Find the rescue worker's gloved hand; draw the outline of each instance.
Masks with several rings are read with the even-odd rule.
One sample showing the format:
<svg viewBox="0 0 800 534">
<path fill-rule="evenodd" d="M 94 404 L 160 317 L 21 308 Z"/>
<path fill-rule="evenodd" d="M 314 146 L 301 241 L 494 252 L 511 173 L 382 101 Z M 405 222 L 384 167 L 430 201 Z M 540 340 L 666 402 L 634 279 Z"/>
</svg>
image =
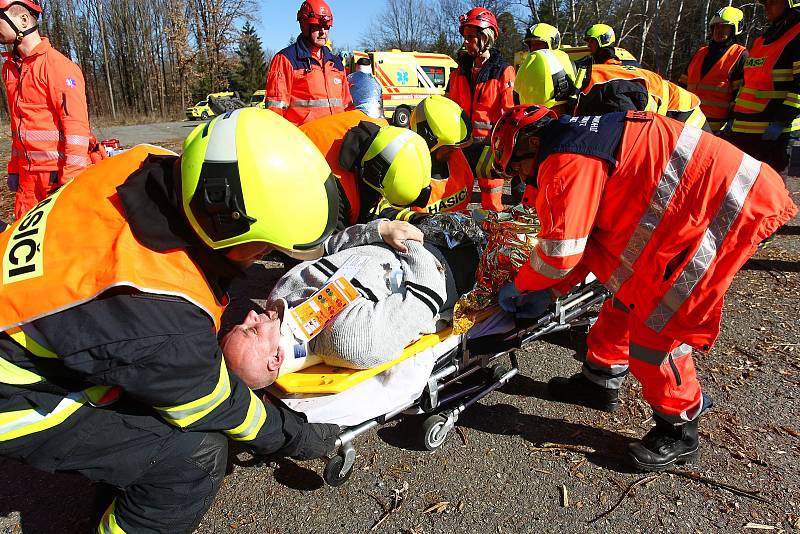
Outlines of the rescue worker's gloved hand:
<svg viewBox="0 0 800 534">
<path fill-rule="evenodd" d="M 779 122 L 773 122 L 769 124 L 766 130 L 762 135 L 762 139 L 768 141 L 773 141 L 778 139 L 783 132 L 784 128 L 783 124 Z"/>
<path fill-rule="evenodd" d="M 499 303 L 504 310 L 510 313 L 514 313 L 521 318 L 537 318 L 545 312 L 552 302 L 552 297 L 550 291 L 544 290 L 522 293 L 512 282 L 503 287 L 499 293 Z"/>
<path fill-rule="evenodd" d="M 15 173 L 7 174 L 7 183 L 9 191 L 16 193 L 19 187 L 19 174 Z"/>
<path fill-rule="evenodd" d="M 319 423 L 308 423 L 303 426 L 298 441 L 288 455 L 297 460 L 305 460 L 321 458 L 332 453 L 336 446 L 336 441 L 341 430 L 339 426 L 335 424 Z"/>
</svg>

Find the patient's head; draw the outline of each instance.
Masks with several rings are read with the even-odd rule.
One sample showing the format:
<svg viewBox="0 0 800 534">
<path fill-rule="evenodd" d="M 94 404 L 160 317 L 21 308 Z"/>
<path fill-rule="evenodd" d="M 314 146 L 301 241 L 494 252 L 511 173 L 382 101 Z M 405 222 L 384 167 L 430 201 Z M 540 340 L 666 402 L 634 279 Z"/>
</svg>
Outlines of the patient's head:
<svg viewBox="0 0 800 534">
<path fill-rule="evenodd" d="M 278 372 L 286 356 L 284 347 L 280 345 L 280 334 L 282 315 L 279 311 L 272 310 L 259 314 L 251 310 L 247 315 L 242 323 L 233 327 L 223 338 L 220 344 L 229 369 L 241 379 L 250 389 L 260 389 L 273 383 L 278 376 Z"/>
</svg>

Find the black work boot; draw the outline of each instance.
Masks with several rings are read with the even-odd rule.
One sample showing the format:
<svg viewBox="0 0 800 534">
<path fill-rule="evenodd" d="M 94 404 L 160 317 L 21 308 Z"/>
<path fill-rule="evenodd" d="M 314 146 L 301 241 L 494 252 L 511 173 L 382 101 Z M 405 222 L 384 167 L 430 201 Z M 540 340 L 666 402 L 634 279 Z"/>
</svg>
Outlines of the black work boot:
<svg viewBox="0 0 800 534">
<path fill-rule="evenodd" d="M 628 455 L 635 468 L 644 471 L 660 471 L 668 468 L 674 464 L 682 464 L 695 461 L 699 455 L 698 419 L 679 425 L 674 425 L 654 415 L 656 425 L 640 441 L 629 444 L 628 449 Z"/>
<path fill-rule="evenodd" d="M 568 378 L 562 377 L 555 377 L 548 382 L 548 393 L 556 400 L 567 403 L 580 405 L 599 410 L 609 412 L 615 411 L 619 405 L 619 390 L 602 387 L 592 382 L 580 372 Z"/>
</svg>

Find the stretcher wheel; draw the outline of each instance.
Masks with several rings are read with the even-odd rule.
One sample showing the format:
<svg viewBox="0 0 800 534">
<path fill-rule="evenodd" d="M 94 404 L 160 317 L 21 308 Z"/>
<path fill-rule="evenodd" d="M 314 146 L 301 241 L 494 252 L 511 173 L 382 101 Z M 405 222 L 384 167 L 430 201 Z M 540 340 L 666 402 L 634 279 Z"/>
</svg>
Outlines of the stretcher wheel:
<svg viewBox="0 0 800 534">
<path fill-rule="evenodd" d="M 353 472 L 352 466 L 347 472 L 342 473 L 342 468 L 345 462 L 344 456 L 339 454 L 329 460 L 323 472 L 323 479 L 329 486 L 336 487 L 343 485 L 349 479 Z"/>
<path fill-rule="evenodd" d="M 443 444 L 446 439 L 449 429 L 446 427 L 447 419 L 440 415 L 432 415 L 425 420 L 422 425 L 423 431 L 423 443 L 426 449 L 430 451 L 433 451 L 437 449 Z"/>
<path fill-rule="evenodd" d="M 492 381 L 495 382 L 501 379 L 504 375 L 510 371 L 509 367 L 503 364 L 498 364 L 490 367 L 491 377 Z"/>
</svg>

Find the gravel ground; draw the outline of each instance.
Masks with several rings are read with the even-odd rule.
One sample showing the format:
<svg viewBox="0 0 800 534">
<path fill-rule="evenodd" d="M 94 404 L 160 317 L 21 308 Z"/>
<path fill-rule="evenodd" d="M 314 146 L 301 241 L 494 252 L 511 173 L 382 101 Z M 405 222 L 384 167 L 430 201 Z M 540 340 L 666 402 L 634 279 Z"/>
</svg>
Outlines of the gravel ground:
<svg viewBox="0 0 800 534">
<path fill-rule="evenodd" d="M 677 474 L 645 475 L 631 472 L 620 460 L 626 443 L 644 434 L 652 424 L 634 379 L 625 384 L 622 409 L 611 415 L 548 400 L 544 386 L 551 376 L 570 374 L 579 368 L 567 339 L 539 341 L 521 355 L 521 375 L 465 413 L 441 449 L 431 453 L 421 449 L 419 417 L 408 417 L 366 434 L 355 443 L 359 455 L 351 481 L 338 489 L 325 486 L 320 476 L 324 463 L 284 461 L 274 465 L 256 465 L 242 449 L 231 453 L 231 472 L 197 532 L 291 533 L 296 532 L 368 532 L 377 524 L 375 531 L 411 533 L 492 532 L 709 532 L 800 531 L 800 341 L 796 306 L 800 295 L 800 222 L 796 219 L 780 231 L 776 240 L 753 258 L 735 280 L 728 295 L 721 338 L 711 353 L 695 355 L 704 391 L 713 397 L 717 406 L 702 419 L 703 454 L 698 463 L 675 472 L 704 477 L 705 483 Z M 0 460 L 0 532 L 68 533 L 85 531 L 94 491 L 92 485 L 76 475 L 46 475 L 14 462 Z M 282 271 L 279 263 L 265 262 L 255 265 L 233 289 L 234 302 L 224 316 L 227 325 L 237 323 L 251 303 L 260 303 Z M 764 502 L 720 488 L 721 483 L 757 493 Z M 800 181 L 792 179 L 788 185 L 800 203 Z"/>
</svg>

